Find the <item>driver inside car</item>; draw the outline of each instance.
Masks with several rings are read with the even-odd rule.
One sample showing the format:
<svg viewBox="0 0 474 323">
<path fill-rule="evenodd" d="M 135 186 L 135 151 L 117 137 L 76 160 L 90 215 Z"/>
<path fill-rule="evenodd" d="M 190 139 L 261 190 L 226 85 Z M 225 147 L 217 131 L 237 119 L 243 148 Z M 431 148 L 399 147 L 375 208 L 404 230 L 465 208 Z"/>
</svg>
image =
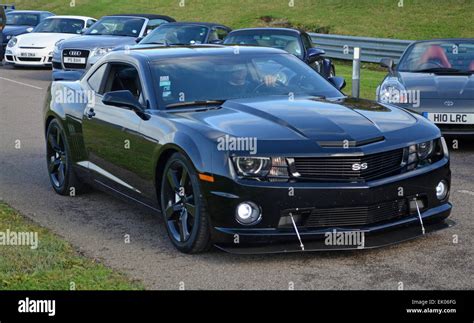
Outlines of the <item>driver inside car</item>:
<svg viewBox="0 0 474 323">
<path fill-rule="evenodd" d="M 249 72 L 247 66 L 244 64 L 238 64 L 231 67 L 229 76 L 226 82 L 225 90 L 232 92 L 232 97 L 240 97 L 242 94 L 247 93 L 251 90 L 260 87 L 260 84 L 253 82 L 249 81 Z M 270 88 L 275 86 L 278 78 L 274 75 L 264 75 L 261 81 L 261 85 L 265 85 L 265 86 Z"/>
</svg>

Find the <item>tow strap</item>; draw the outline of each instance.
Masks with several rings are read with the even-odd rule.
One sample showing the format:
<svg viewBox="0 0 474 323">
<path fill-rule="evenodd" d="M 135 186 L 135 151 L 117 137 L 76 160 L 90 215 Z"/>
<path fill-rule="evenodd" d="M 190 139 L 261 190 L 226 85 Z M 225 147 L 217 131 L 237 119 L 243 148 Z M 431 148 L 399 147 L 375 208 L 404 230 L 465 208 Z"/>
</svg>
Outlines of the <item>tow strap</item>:
<svg viewBox="0 0 474 323">
<path fill-rule="evenodd" d="M 289 213 L 291 214 L 289 214 L 292 221 L 293 226 L 295 230 L 297 236 L 300 244 L 300 248 L 301 248 L 303 252 L 304 250 L 304 246 L 301 239 L 300 235 L 295 222 L 293 216 L 291 212 Z"/>
<path fill-rule="evenodd" d="M 421 226 L 422 230 L 422 234 L 425 235 L 425 229 L 423 223 L 422 217 L 419 209 L 418 203 L 416 197 L 414 200 L 416 205 L 417 211 Z"/>
</svg>

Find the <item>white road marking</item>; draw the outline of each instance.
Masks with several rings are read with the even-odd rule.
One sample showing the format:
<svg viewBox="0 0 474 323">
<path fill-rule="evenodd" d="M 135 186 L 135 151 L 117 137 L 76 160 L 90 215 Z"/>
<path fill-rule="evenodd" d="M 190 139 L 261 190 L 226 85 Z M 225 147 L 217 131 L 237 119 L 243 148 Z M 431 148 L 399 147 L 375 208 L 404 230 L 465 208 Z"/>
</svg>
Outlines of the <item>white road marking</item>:
<svg viewBox="0 0 474 323">
<path fill-rule="evenodd" d="M 4 80 L 7 81 L 21 85 L 25 86 L 39 90 L 43 90 L 43 88 L 28 84 L 20 82 L 6 78 L 2 77 L 0 77 L 0 80 Z"/>
<path fill-rule="evenodd" d="M 458 190 L 459 193 L 467 194 L 469 195 L 473 195 L 474 197 L 474 192 L 467 190 Z"/>
</svg>

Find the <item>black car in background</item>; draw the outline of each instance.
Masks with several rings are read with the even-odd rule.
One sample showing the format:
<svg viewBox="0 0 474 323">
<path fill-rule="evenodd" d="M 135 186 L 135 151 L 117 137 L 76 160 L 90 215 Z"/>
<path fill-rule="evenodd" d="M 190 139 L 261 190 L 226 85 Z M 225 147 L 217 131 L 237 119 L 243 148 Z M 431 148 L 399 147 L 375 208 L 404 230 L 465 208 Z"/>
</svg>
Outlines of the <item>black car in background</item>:
<svg viewBox="0 0 474 323">
<path fill-rule="evenodd" d="M 6 47 L 8 43 L 13 37 L 30 32 L 41 22 L 45 19 L 55 14 L 45 11 L 17 10 L 13 10 L 6 13 L 6 24 L 3 30 L 2 42 L 0 50 L 1 57 L 3 58 Z"/>
<path fill-rule="evenodd" d="M 174 22 L 168 24 L 162 25 L 154 30 L 138 43 L 141 45 L 154 45 L 159 44 L 180 45 L 218 44 L 224 42 L 223 41 L 231 31 L 231 28 L 221 24 L 201 22 Z"/>
<path fill-rule="evenodd" d="M 422 115 L 436 124 L 445 135 L 468 136 L 474 136 L 474 39 L 441 39 L 415 42 L 408 47 L 396 67 L 391 59 L 382 59 L 382 66 L 387 67 L 389 72 L 377 90 L 377 98 L 379 102 L 393 104 L 408 109 Z"/>
<path fill-rule="evenodd" d="M 284 50 L 294 55 L 309 65 L 326 78 L 332 77 L 336 75 L 335 67 L 331 60 L 324 57 L 325 51 L 315 47 L 309 34 L 301 30 L 286 28 L 249 28 L 245 29 L 240 29 L 232 31 L 224 40 L 224 44 L 229 45 L 245 45 L 271 47 Z"/>
<path fill-rule="evenodd" d="M 95 64 L 78 82 L 53 81 L 45 103 L 44 130 L 46 141 L 47 167 L 52 187 L 58 194 L 69 195 L 72 187 L 78 193 L 82 183 L 87 183 L 161 213 L 171 241 L 178 250 L 188 253 L 203 252 L 213 245 L 230 252 L 250 253 L 373 248 L 414 238 L 453 225 L 447 218 L 450 214 L 449 191 L 451 181 L 448 150 L 438 128 L 421 116 L 396 107 L 347 97 L 338 90 L 344 84 L 338 77 L 327 80 L 299 59 L 285 51 L 268 48 L 241 46 L 237 55 L 233 47 L 217 45 L 161 46 L 153 48 L 133 48 L 123 51 L 113 51 Z M 357 235 L 359 244 L 327 242 L 328 235 Z M 84 99 L 72 104 L 56 93 Z"/>
</svg>

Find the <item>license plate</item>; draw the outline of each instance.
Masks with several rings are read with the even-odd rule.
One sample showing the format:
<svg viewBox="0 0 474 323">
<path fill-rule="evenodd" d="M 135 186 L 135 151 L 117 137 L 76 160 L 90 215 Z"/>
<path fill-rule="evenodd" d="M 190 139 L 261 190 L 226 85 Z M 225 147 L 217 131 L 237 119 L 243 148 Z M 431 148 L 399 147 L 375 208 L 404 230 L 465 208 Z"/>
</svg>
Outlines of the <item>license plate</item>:
<svg viewBox="0 0 474 323">
<path fill-rule="evenodd" d="M 470 113 L 424 113 L 425 117 L 431 121 L 436 124 L 474 124 L 474 114 Z"/>
<path fill-rule="evenodd" d="M 36 55 L 37 54 L 33 53 L 22 52 L 21 54 L 20 52 L 20 57 L 35 57 Z"/>
<path fill-rule="evenodd" d="M 64 57 L 64 63 L 79 64 L 85 64 L 86 62 L 86 58 L 70 57 Z"/>
</svg>

